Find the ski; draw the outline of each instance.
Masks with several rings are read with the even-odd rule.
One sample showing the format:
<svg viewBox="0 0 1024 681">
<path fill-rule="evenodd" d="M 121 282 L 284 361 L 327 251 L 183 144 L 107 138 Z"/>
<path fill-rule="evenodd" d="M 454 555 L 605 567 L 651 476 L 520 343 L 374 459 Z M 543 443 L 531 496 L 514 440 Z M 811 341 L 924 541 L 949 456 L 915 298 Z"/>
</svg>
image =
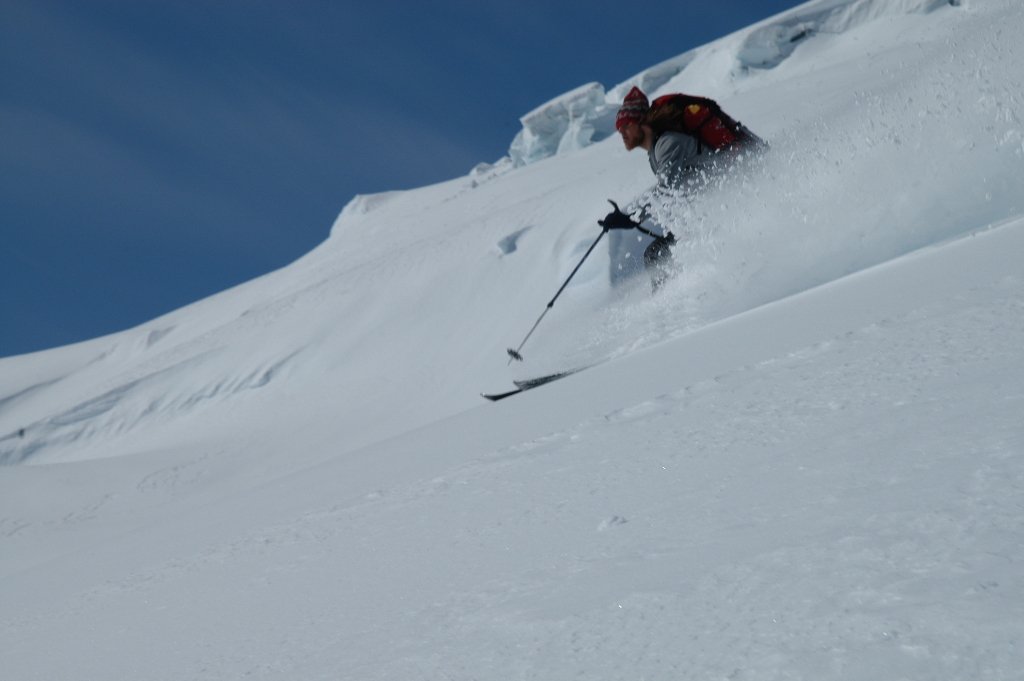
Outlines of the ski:
<svg viewBox="0 0 1024 681">
<path fill-rule="evenodd" d="M 481 396 L 491 401 L 497 401 L 505 398 L 519 393 L 523 391 L 522 389 L 516 389 L 511 391 L 503 393 L 497 394 L 489 394 L 481 393 Z"/>
<path fill-rule="evenodd" d="M 577 372 L 579 369 L 568 371 L 531 379 L 515 380 L 512 382 L 516 385 L 516 389 L 508 392 L 497 394 L 480 394 L 485 398 L 491 401 L 497 401 L 508 397 L 543 385 Z"/>
</svg>

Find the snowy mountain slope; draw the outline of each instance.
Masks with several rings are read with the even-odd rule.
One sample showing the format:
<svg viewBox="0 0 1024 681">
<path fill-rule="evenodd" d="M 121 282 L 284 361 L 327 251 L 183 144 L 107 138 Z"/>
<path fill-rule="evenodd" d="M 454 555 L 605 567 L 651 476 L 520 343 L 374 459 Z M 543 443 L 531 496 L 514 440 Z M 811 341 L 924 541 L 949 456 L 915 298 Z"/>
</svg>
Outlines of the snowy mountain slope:
<svg viewBox="0 0 1024 681">
<path fill-rule="evenodd" d="M 499 404 L 482 404 L 478 391 L 508 385 L 504 348 L 517 343 L 594 237 L 608 197 L 627 200 L 650 183 L 645 157 L 625 154 L 617 140 L 566 125 L 548 157 L 516 168 L 507 160 L 436 187 L 356 199 L 342 212 L 327 243 L 287 268 L 120 334 L 53 351 L 0 360 L 0 459 L 0 478 L 0 668 L 13 678 L 559 678 L 572 675 L 599 678 L 1010 678 L 1020 667 L 1020 529 L 1024 524 L 1020 372 L 1024 151 L 1020 107 L 1022 13 L 1016 3 L 861 2 L 813 2 L 651 69 L 634 80 L 711 94 L 774 145 L 765 158 L 665 219 L 681 237 L 678 277 L 654 298 L 642 276 L 615 281 L 607 249 L 596 252 L 524 349 L 522 375 L 598 362 L 589 370 Z"/>
<path fill-rule="evenodd" d="M 896 261 L 734 318 L 498 405 L 485 405 L 437 424 L 245 491 L 205 477 L 217 468 L 210 455 L 140 476 L 137 457 L 74 464 L 83 489 L 107 495 L 53 523 L 22 520 L 5 542 L 22 556 L 49 548 L 57 558 L 4 573 L 4 667 L 17 675 L 59 676 L 72 659 L 80 678 L 229 678 L 249 673 L 274 678 L 535 677 L 584 673 L 606 678 L 671 674 L 865 678 L 893 675 L 939 678 L 998 678 L 1020 663 L 1021 545 L 1024 430 L 1019 421 L 1022 378 L 1017 349 L 1022 321 L 1024 221 L 1018 222 Z M 629 401 L 643 388 L 623 363 L 638 362 L 647 372 L 680 355 L 706 358 L 661 379 L 681 389 L 604 412 L 609 400 Z M 63 466 L 13 468 L 3 484 L 30 482 Z M 782 348 L 871 319 L 876 322 L 788 354 Z M 61 658 L 39 655 L 39 633 L 60 642 Z M 879 306 L 878 291 L 907 291 Z M 67 541 L 84 539 L 86 548 L 68 551 Z M 596 413 L 581 420 L 583 403 Z"/>
<path fill-rule="evenodd" d="M 196 420 L 221 424 L 227 413 L 244 415 L 235 430 L 272 421 L 311 427 L 327 417 L 346 420 L 346 440 L 357 446 L 472 406 L 480 389 L 506 383 L 502 349 L 516 343 L 595 235 L 594 220 L 606 211 L 605 198 L 629 199 L 650 183 L 641 155 L 626 155 L 615 139 L 510 172 L 506 166 L 417 191 L 359 200 L 340 217 L 330 240 L 291 267 L 121 334 L 76 360 L 82 368 L 53 385 L 23 392 L 65 374 L 27 371 L 6 365 L 65 364 L 69 359 L 6 360 L 3 373 L 28 376 L 5 386 L 4 397 L 19 395 L 0 412 L 0 457 L 9 462 L 66 460 L 150 450 L 204 429 Z M 950 51 L 954 35 L 983 35 L 990 19 L 961 6 L 846 25 L 847 33 L 814 35 L 773 69 L 753 70 L 735 57 L 770 27 L 817 15 L 813 4 L 698 50 L 688 65 L 663 88 L 709 91 L 773 142 L 776 148 L 740 189 L 730 184 L 665 221 L 687 238 L 677 255 L 683 274 L 671 293 L 637 307 L 635 295 L 615 306 L 598 257 L 584 268 L 556 314 L 539 329 L 524 376 L 594 362 L 814 285 L 946 237 L 1014 215 L 1018 211 L 1022 140 L 1012 92 L 1019 83 L 1018 57 L 1005 44 L 980 38 L 977 46 Z M 897 181 L 920 166 L 936 174 L 927 180 Z M 499 245 L 520 232 L 516 250 L 506 256 Z M 57 351 L 47 357 L 86 353 L 77 348 Z M 829 2 L 821 11 L 834 16 L 838 5 Z M 932 8 L 910 2 L 903 10 Z M 403 413 L 401 423 L 385 415 Z"/>
</svg>

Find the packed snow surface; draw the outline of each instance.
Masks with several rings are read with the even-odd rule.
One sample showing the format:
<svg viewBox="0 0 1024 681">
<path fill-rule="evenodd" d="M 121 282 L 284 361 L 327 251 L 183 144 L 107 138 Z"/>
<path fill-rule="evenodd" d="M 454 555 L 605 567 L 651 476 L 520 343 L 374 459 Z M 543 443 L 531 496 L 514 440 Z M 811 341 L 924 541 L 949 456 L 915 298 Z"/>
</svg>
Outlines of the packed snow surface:
<svg viewBox="0 0 1024 681">
<path fill-rule="evenodd" d="M 1017 0 L 824 0 L 811 2 L 654 67 L 615 87 L 586 84 L 526 114 L 507 158 L 440 185 L 352 199 L 321 246 L 286 268 L 121 333 L 0 363 L 0 677 L 14 679 L 561 679 L 1011 679 L 1024 667 L 1024 363 L 1024 233 L 1023 12 Z M 691 197 L 662 197 L 655 206 L 658 222 L 678 235 L 674 278 L 654 296 L 639 263 L 646 242 L 622 232 L 603 239 L 509 367 L 505 348 L 516 347 L 597 235 L 608 197 L 625 205 L 654 183 L 643 152 L 626 153 L 614 133 L 614 110 L 633 84 L 654 95 L 682 91 L 711 96 L 772 145 Z M 478 395 L 511 389 L 511 380 L 582 367 L 585 371 L 495 404 Z"/>
</svg>

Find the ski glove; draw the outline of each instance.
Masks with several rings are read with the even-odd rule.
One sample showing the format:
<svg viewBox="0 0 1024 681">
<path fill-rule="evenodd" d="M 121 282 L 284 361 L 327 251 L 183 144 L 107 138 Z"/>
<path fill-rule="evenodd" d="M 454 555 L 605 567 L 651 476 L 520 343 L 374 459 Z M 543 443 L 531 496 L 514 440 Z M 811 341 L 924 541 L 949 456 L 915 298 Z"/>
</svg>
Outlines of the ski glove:
<svg viewBox="0 0 1024 681">
<path fill-rule="evenodd" d="M 630 229 L 638 226 L 639 223 L 632 220 L 629 215 L 622 212 L 616 208 L 616 210 L 608 214 L 603 220 L 599 220 L 597 223 L 606 229 Z"/>
</svg>

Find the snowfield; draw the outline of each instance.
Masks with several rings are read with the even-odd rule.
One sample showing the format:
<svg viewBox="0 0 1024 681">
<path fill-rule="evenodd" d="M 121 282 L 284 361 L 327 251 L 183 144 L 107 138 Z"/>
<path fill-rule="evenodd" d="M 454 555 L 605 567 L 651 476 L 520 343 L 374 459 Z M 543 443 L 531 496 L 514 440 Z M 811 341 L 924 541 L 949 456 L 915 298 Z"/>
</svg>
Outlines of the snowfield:
<svg viewBox="0 0 1024 681">
<path fill-rule="evenodd" d="M 438 186 L 353 198 L 319 248 L 287 267 L 119 334 L 0 362 L 0 678 L 51 679 L 1014 679 L 1024 667 L 1024 118 L 1024 10 L 1014 0 L 816 0 L 660 64 L 613 88 L 586 84 L 526 114 L 508 157 Z M 618 232 L 602 241 L 523 348 L 526 362 L 507 365 L 506 347 L 516 347 L 597 234 L 610 198 L 625 204 L 654 182 L 642 152 L 627 154 L 614 133 L 613 112 L 634 83 L 651 95 L 682 91 L 711 96 L 772 145 L 690 201 L 665 200 L 658 215 L 679 237 L 675 278 L 654 296 L 637 262 L 646 243 Z M 509 381 L 582 366 L 585 371 L 495 404 L 478 395 L 511 389 Z"/>
</svg>

